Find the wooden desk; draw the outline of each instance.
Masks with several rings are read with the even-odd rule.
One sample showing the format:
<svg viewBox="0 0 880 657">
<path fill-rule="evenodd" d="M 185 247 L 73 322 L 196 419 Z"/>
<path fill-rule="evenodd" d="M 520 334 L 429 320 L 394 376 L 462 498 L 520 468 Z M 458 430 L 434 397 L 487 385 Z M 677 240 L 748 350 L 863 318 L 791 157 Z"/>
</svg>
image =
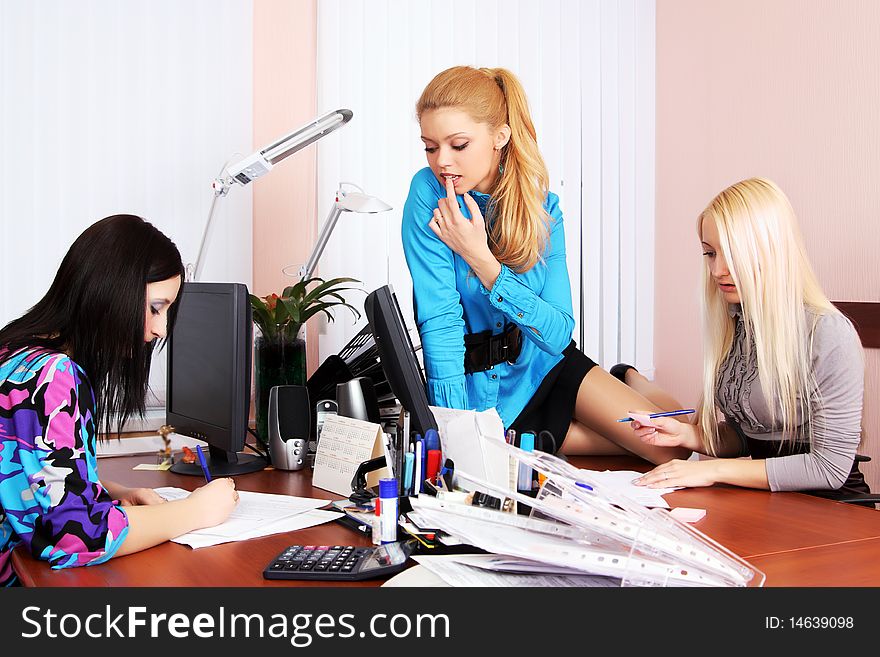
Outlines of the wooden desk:
<svg viewBox="0 0 880 657">
<path fill-rule="evenodd" d="M 880 512 L 796 493 L 772 493 L 721 486 L 677 491 L 665 497 L 671 505 L 707 509 L 707 516 L 694 526 L 753 565 L 767 575 L 765 586 L 880 586 Z M 237 586 L 260 587 L 297 586 L 327 586 L 321 582 L 283 582 L 263 580 L 262 568 L 288 544 L 334 545 L 339 544 L 369 545 L 369 539 L 336 523 L 327 523 L 312 528 L 195 550 L 170 542 L 136 554 L 115 558 L 101 565 L 54 571 L 19 547 L 13 554 L 13 564 L 25 586 Z M 144 457 L 118 457 L 99 460 L 100 476 L 132 486 L 176 486 L 190 490 L 202 484 L 202 479 L 164 472 L 132 471 L 132 466 L 145 461 Z M 267 470 L 235 478 L 238 489 L 313 497 L 340 497 L 311 486 L 311 471 L 290 472 Z M 575 465 L 596 470 L 615 469 L 646 471 L 651 466 L 635 457 L 575 457 L 570 460 Z M 380 580 L 335 584 L 339 586 L 379 586 Z"/>
</svg>

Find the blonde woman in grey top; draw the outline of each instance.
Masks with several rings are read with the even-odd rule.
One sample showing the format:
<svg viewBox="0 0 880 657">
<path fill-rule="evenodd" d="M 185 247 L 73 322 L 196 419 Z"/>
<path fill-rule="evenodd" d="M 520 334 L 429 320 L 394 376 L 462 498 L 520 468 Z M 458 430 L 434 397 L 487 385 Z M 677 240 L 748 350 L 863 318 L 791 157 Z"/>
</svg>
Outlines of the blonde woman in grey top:
<svg viewBox="0 0 880 657">
<path fill-rule="evenodd" d="M 833 491 L 845 485 L 855 490 L 868 491 L 853 461 L 860 441 L 864 377 L 863 352 L 853 325 L 829 301 L 817 281 L 808 261 L 793 210 L 785 194 L 768 179 L 747 179 L 722 191 L 699 216 L 698 229 L 706 265 L 703 276 L 704 356 L 704 381 L 701 405 L 694 425 L 671 418 L 654 418 L 650 424 L 631 423 L 636 435 L 646 443 L 661 446 L 682 446 L 712 457 L 752 457 L 669 461 L 641 477 L 637 483 L 651 487 L 704 486 L 720 483 L 777 491 Z M 637 388 L 647 383 L 637 372 L 628 372 L 627 382 Z"/>
</svg>

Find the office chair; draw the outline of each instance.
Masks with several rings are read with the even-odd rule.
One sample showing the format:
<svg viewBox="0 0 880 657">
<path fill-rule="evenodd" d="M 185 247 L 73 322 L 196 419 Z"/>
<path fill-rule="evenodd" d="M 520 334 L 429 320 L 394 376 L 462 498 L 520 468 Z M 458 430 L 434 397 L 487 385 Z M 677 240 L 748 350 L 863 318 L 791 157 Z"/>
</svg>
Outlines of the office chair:
<svg viewBox="0 0 880 657">
<path fill-rule="evenodd" d="M 872 302 L 840 302 L 836 301 L 832 302 L 853 324 L 862 343 L 863 348 L 880 348 L 880 303 Z M 811 493 L 848 503 L 869 506 L 876 509 L 876 504 L 880 503 L 880 494 L 849 490 L 845 486 L 836 491 L 827 491 L 827 495 L 819 493 Z M 855 464 L 870 462 L 872 457 L 856 453 Z"/>
</svg>

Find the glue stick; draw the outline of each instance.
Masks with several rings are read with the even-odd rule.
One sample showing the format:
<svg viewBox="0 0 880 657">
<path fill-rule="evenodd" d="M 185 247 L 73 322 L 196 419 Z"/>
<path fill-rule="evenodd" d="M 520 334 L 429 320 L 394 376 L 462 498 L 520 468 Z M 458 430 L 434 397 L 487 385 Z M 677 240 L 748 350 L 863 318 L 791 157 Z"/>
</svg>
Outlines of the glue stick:
<svg viewBox="0 0 880 657">
<path fill-rule="evenodd" d="M 396 478 L 384 478 L 379 480 L 380 527 L 380 542 L 383 544 L 395 542 L 397 538 L 398 516 L 398 491 Z"/>
</svg>

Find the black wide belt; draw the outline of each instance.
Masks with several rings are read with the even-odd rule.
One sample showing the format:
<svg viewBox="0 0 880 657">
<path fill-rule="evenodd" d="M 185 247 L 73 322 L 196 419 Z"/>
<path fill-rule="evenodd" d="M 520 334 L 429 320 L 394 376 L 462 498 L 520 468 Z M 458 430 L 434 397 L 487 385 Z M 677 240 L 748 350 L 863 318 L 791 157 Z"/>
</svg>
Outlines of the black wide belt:
<svg viewBox="0 0 880 657">
<path fill-rule="evenodd" d="M 464 367 L 467 373 L 478 372 L 488 370 L 500 363 L 505 362 L 514 363 L 520 354 L 522 343 L 522 334 L 520 328 L 513 324 L 509 324 L 502 333 L 495 335 L 489 330 L 478 333 L 464 335 L 465 349 Z"/>
</svg>

